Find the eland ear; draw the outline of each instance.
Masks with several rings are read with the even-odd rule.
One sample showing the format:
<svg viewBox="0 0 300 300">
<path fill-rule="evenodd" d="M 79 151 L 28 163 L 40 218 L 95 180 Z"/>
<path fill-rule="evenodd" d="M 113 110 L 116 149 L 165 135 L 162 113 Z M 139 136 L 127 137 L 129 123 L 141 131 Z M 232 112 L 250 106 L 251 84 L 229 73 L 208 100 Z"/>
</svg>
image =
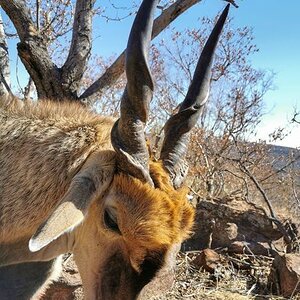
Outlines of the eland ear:
<svg viewBox="0 0 300 300">
<path fill-rule="evenodd" d="M 29 250 L 33 252 L 38 251 L 52 242 L 65 233 L 72 230 L 83 221 L 91 202 L 96 196 L 99 197 L 104 193 L 110 184 L 113 176 L 115 166 L 114 164 L 114 160 L 109 160 L 108 157 L 104 155 L 107 160 L 105 163 L 101 164 L 102 157 L 96 157 L 99 155 L 94 155 L 89 158 L 80 172 L 74 177 L 68 190 L 57 207 L 47 220 L 38 228 L 36 232 L 31 238 L 29 242 Z"/>
<path fill-rule="evenodd" d="M 82 222 L 86 213 L 89 204 L 96 190 L 95 186 L 91 179 L 85 177 L 81 178 L 76 176 L 73 180 L 67 192 L 58 206 L 51 215 L 38 229 L 29 242 L 29 249 L 33 252 L 37 251 L 44 247 L 63 234 L 68 231 L 70 231 L 76 226 Z"/>
</svg>

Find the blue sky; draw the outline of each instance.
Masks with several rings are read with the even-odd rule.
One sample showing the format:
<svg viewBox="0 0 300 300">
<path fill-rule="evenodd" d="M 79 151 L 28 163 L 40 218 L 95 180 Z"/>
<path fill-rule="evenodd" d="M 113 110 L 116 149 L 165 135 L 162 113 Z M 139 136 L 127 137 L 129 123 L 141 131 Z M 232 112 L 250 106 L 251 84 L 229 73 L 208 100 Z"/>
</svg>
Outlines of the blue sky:
<svg viewBox="0 0 300 300">
<path fill-rule="evenodd" d="M 275 72 L 274 85 L 274 89 L 268 92 L 264 100 L 265 105 L 264 110 L 266 114 L 263 119 L 261 126 L 258 129 L 258 135 L 252 139 L 260 138 L 268 141 L 268 134 L 278 127 L 284 126 L 292 116 L 293 109 L 296 105 L 300 111 L 300 0 L 281 1 L 277 0 L 235 0 L 239 6 L 238 9 L 231 7 L 230 16 L 234 18 L 233 23 L 237 26 L 252 26 L 255 39 L 255 43 L 260 50 L 257 54 L 253 55 L 251 61 L 256 68 L 271 70 Z M 93 51 L 106 56 L 114 54 L 118 54 L 125 48 L 130 26 L 132 23 L 132 18 L 128 18 L 120 22 L 106 22 L 103 20 L 97 20 L 97 34 L 101 34 L 95 39 Z M 214 17 L 227 3 L 220 0 L 203 0 L 177 19 L 172 25 L 180 28 L 191 27 L 197 27 L 198 19 L 204 16 Z M 300 126 L 289 126 L 291 133 L 285 140 L 276 143 L 293 147 L 300 146 Z M 124 4 L 128 0 L 116 1 Z M 14 69 L 11 75 L 14 77 Z M 16 82 L 13 77 L 11 81 Z"/>
<path fill-rule="evenodd" d="M 267 133 L 272 131 L 274 127 L 283 126 L 290 119 L 295 105 L 300 111 L 300 57 L 299 53 L 300 45 L 300 1 L 296 0 L 285 1 L 273 0 L 244 0 L 239 3 L 241 7 L 237 10 L 232 10 L 230 15 L 234 16 L 236 25 L 244 25 L 251 26 L 254 30 L 255 41 L 261 51 L 252 58 L 253 65 L 258 68 L 273 70 L 275 72 L 274 85 L 274 90 L 268 92 L 265 98 L 265 110 L 267 114 L 264 118 L 258 137 L 267 139 Z M 288 128 L 293 131 L 288 137 L 279 144 L 295 147 L 300 146 L 300 126 Z"/>
</svg>

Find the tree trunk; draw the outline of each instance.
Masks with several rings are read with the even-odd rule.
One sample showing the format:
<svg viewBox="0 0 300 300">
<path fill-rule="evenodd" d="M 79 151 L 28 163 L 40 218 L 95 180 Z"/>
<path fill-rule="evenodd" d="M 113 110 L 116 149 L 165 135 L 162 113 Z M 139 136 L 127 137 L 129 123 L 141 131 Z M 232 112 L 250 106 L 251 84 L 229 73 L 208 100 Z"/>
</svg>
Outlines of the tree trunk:
<svg viewBox="0 0 300 300">
<path fill-rule="evenodd" d="M 124 71 L 125 55 L 125 49 L 119 57 L 107 70 L 103 75 L 99 78 L 80 96 L 78 94 L 80 87 L 82 77 L 86 68 L 90 53 L 92 41 L 92 26 L 93 6 L 96 0 L 77 0 L 75 12 L 74 16 L 72 40 L 67 59 L 62 68 L 58 68 L 52 60 L 47 49 L 47 35 L 39 28 L 39 24 L 34 24 L 25 2 L 20 0 L 0 0 L 0 4 L 13 23 L 17 31 L 20 41 L 18 45 L 18 53 L 25 67 L 35 84 L 39 99 L 48 98 L 59 101 L 64 99 L 75 100 L 82 100 L 87 101 L 100 94 L 102 90 L 114 84 Z M 192 6 L 202 0 L 178 0 L 164 10 L 154 23 L 152 38 L 156 37 L 163 30 L 174 20 L 180 15 Z"/>
<path fill-rule="evenodd" d="M 8 49 L 6 41 L 6 37 L 4 32 L 3 23 L 1 15 L 0 16 L 0 96 L 7 96 L 11 93 L 10 86 L 10 79 L 9 62 Z"/>
</svg>

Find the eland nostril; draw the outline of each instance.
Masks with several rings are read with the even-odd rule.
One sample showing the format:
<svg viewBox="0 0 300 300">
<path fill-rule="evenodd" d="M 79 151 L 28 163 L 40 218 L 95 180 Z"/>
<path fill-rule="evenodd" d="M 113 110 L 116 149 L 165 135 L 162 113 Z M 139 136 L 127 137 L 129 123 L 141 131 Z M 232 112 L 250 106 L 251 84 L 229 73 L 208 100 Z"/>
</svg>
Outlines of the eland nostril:
<svg viewBox="0 0 300 300">
<path fill-rule="evenodd" d="M 103 271 L 97 287 L 97 294 L 99 299 L 108 299 L 113 300 L 126 299 L 135 299 L 146 284 L 148 284 L 162 267 L 165 261 L 166 251 L 165 249 L 157 250 L 147 254 L 144 258 L 139 261 L 132 261 L 132 259 L 126 257 L 123 251 L 120 248 L 119 250 L 107 258 L 103 266 Z"/>
</svg>

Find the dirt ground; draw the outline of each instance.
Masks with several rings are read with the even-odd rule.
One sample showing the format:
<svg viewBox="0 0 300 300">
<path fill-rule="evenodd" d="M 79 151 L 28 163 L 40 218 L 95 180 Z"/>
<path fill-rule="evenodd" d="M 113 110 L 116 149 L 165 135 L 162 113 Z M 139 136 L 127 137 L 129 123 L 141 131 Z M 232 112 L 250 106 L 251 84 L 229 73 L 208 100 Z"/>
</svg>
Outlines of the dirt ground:
<svg viewBox="0 0 300 300">
<path fill-rule="evenodd" d="M 276 283 L 272 283 L 272 287 L 268 282 L 273 259 L 269 257 L 259 256 L 239 255 L 229 256 L 226 254 L 221 255 L 222 262 L 213 273 L 198 269 L 193 266 L 192 261 L 198 253 L 195 250 L 194 252 L 180 253 L 178 256 L 178 265 L 176 273 L 176 280 L 171 291 L 164 295 L 152 299 L 155 300 L 166 300 L 193 299 L 234 300 L 254 299 L 258 300 L 263 299 L 273 299 L 275 300 L 286 299 L 276 295 L 270 290 L 273 288 L 276 293 Z M 299 300 L 300 300 L 299 294 L 287 299 Z"/>
</svg>

